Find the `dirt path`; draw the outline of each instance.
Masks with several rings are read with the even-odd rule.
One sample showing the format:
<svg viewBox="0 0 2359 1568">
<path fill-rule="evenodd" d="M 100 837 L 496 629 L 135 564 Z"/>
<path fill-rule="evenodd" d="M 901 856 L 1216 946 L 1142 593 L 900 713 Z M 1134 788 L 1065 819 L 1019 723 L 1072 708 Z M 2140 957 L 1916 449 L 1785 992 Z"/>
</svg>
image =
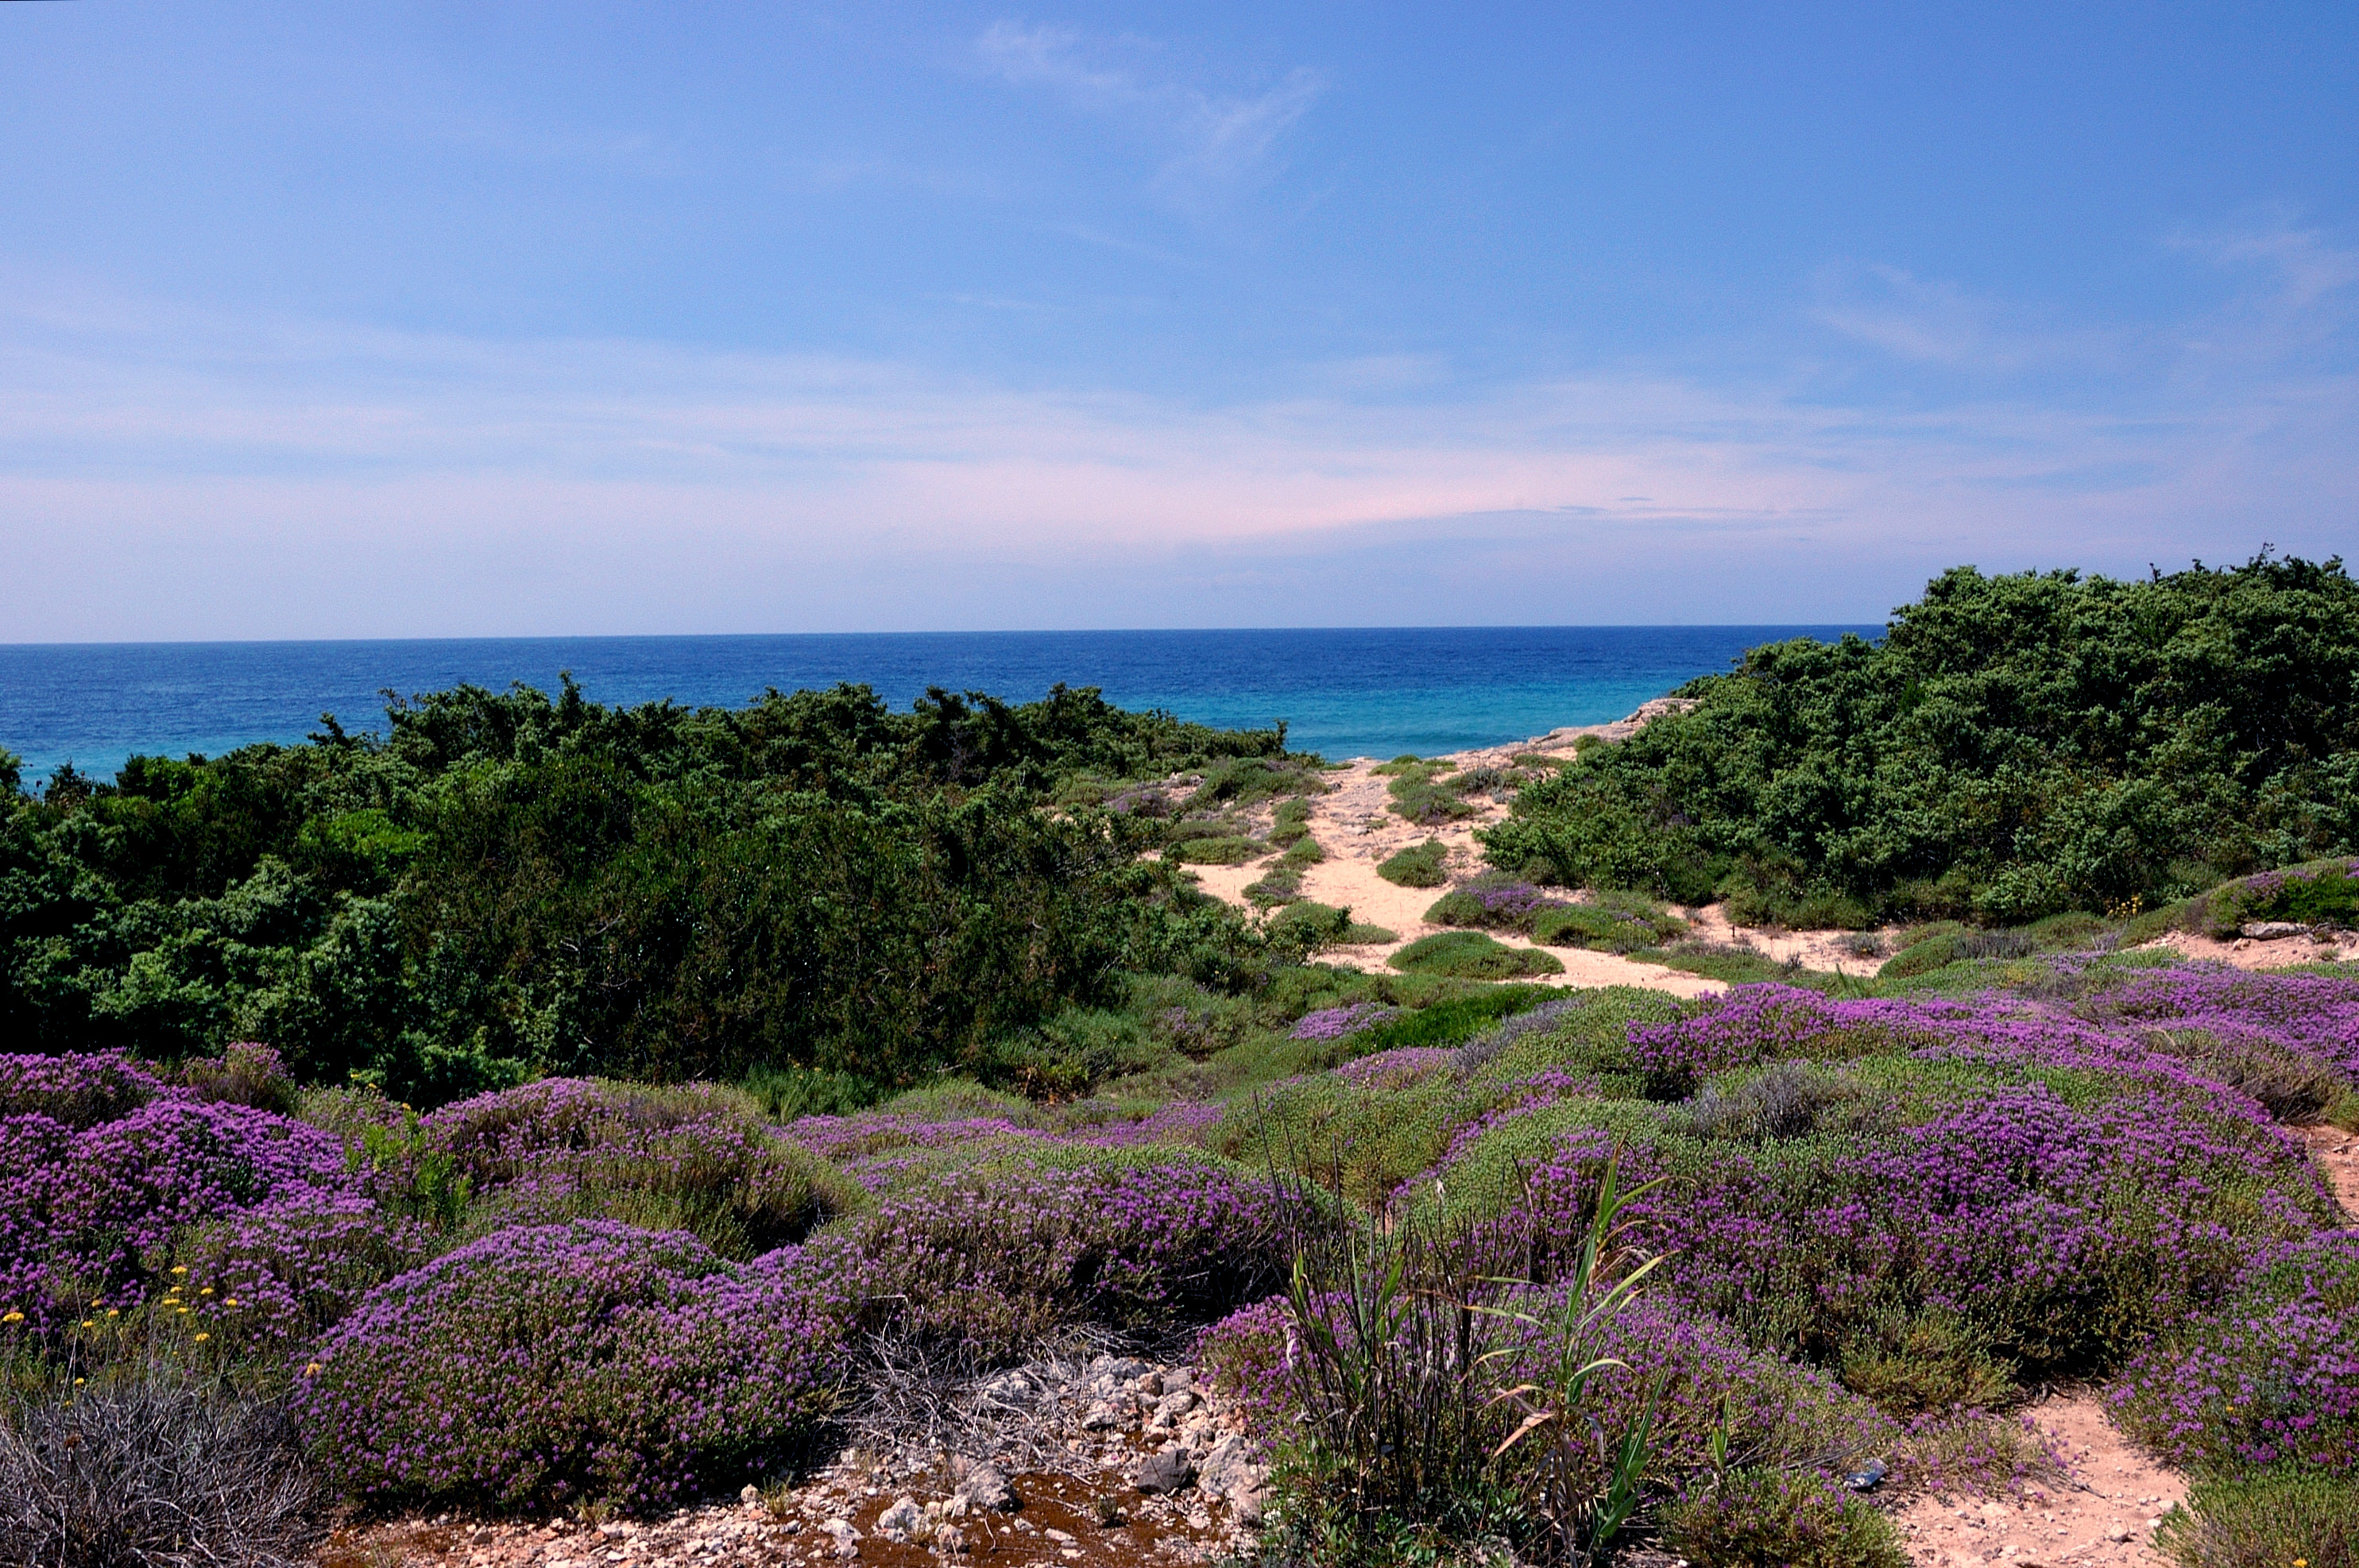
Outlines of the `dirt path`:
<svg viewBox="0 0 2359 1568">
<path fill-rule="evenodd" d="M 2331 1125 L 2314 1124 L 2293 1129 L 2309 1146 L 2343 1210 L 2359 1225 L 2359 1136 Z"/>
<path fill-rule="evenodd" d="M 1331 776 L 1332 793 L 1310 801 L 1309 830 L 1328 858 L 1303 871 L 1300 892 L 1307 899 L 1350 910 L 1355 922 L 1391 930 L 1395 941 L 1332 948 L 1328 960 L 1365 969 L 1380 969 L 1392 954 L 1419 938 L 1447 928 L 1425 921 L 1424 913 L 1447 888 L 1404 888 L 1380 878 L 1375 867 L 1399 850 L 1437 838 L 1445 848 L 1445 866 L 1455 881 L 1484 869 L 1474 831 L 1506 817 L 1505 802 L 1478 799 L 1476 815 L 1431 828 L 1408 824 L 1390 810 L 1389 778 L 1374 773 L 1376 759 L 1357 759 Z M 1690 997 L 1717 994 L 1726 988 L 1719 981 L 1611 954 L 1577 949 L 1548 948 L 1566 968 L 1562 975 L 1538 977 L 1538 983 L 1575 988 L 1633 985 Z M 1266 874 L 1266 861 L 1244 866 L 1196 868 L 1202 890 L 1241 907 L 1251 907 L 1242 890 Z M 1542 742 L 1461 753 L 1454 759 L 1463 768 L 1506 765 L 1512 756 L 1535 751 L 1570 752 L 1573 731 L 1559 731 Z M 1528 947 L 1535 945 L 1516 933 L 1493 933 L 1505 945 Z M 1266 830 L 1271 813 L 1257 813 L 1257 827 Z"/>
<path fill-rule="evenodd" d="M 1930 1495 L 1909 1502 L 1896 1517 L 1912 1562 L 1925 1568 L 1976 1568 L 1997 1563 L 2015 1568 L 2060 1568 L 2103 1564 L 2107 1568 L 2160 1568 L 2165 1561 L 2151 1546 L 2152 1531 L 2166 1509 L 2186 1498 L 2186 1482 L 2131 1447 L 2092 1397 L 2057 1397 L 2033 1407 L 2028 1416 L 2051 1440 L 2070 1467 L 2071 1480 L 2060 1486 L 2034 1486 L 2020 1497 L 1999 1501 Z"/>
</svg>

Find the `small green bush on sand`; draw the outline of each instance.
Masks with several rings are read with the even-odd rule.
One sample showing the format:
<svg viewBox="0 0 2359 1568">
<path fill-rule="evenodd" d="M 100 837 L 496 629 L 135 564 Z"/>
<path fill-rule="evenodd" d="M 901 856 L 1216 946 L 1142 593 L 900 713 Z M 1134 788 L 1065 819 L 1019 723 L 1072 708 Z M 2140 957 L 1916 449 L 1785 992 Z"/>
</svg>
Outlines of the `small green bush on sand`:
<svg viewBox="0 0 2359 1568">
<path fill-rule="evenodd" d="M 1448 880 L 1443 866 L 1446 849 L 1439 839 L 1430 839 L 1425 843 L 1407 848 L 1389 857 L 1376 867 L 1377 874 L 1385 880 L 1404 887 L 1419 888 L 1440 886 Z"/>
<path fill-rule="evenodd" d="M 1467 979 L 1502 980 L 1563 972 L 1562 961 L 1537 949 L 1506 946 L 1484 933 L 1473 931 L 1451 931 L 1434 934 L 1409 945 L 1390 957 L 1391 966 L 1406 972 L 1449 976 Z"/>
</svg>

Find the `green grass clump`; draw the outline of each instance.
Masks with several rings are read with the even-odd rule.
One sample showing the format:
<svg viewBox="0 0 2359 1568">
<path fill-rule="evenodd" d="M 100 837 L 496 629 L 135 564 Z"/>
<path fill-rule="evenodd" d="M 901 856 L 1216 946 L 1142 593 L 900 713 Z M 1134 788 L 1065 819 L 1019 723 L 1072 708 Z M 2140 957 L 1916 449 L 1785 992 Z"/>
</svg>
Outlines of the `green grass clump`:
<svg viewBox="0 0 2359 1568">
<path fill-rule="evenodd" d="M 1291 847 L 1309 837 L 1308 818 L 1310 808 L 1308 801 L 1298 797 L 1281 802 L 1275 810 L 1272 828 L 1267 836 L 1269 843 L 1281 847 Z"/>
<path fill-rule="evenodd" d="M 1320 767 L 1317 757 L 1253 757 L 1226 758 L 1207 769 L 1199 786 L 1188 801 L 1184 809 L 1243 808 L 1275 797 L 1325 794 L 1332 788 L 1319 776 Z"/>
<path fill-rule="evenodd" d="M 2359 1568 L 2359 1478 L 2298 1472 L 2274 1472 L 2245 1477 L 2201 1481 L 2191 1489 L 2188 1503 L 2166 1515 L 2155 1542 L 2179 1568 L 2286 1568 L 2299 1561 L 2312 1568 Z"/>
<path fill-rule="evenodd" d="M 1429 935 L 1398 951 L 1388 961 L 1392 967 L 1407 972 L 1448 976 L 1465 979 L 1501 980 L 1563 972 L 1562 963 L 1552 956 L 1535 949 L 1506 946 L 1480 931 L 1450 931 Z"/>
<path fill-rule="evenodd" d="M 1385 880 L 1405 887 L 1419 888 L 1440 886 L 1448 880 L 1442 866 L 1447 850 L 1439 839 L 1430 839 L 1423 844 L 1408 847 L 1389 857 L 1376 867 L 1377 874 Z"/>
</svg>

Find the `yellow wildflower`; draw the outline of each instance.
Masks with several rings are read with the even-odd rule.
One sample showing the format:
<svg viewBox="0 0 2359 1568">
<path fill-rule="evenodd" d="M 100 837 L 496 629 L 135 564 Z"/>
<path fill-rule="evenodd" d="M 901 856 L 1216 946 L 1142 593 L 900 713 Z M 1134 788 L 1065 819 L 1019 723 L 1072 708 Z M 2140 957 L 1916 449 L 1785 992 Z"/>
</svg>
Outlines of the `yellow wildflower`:
<svg viewBox="0 0 2359 1568">
<path fill-rule="evenodd" d="M 200 1290 L 200 1294 L 205 1296 L 212 1296 L 214 1292 L 214 1287 L 204 1287 Z"/>
<path fill-rule="evenodd" d="M 318 1374 L 321 1369 L 321 1363 L 313 1360 L 306 1366 L 304 1373 L 305 1376 L 312 1376 Z"/>
<path fill-rule="evenodd" d="M 96 1320 L 92 1319 L 86 1319 L 82 1321 L 80 1327 L 86 1329 L 96 1326 Z"/>
<path fill-rule="evenodd" d="M 119 1316 L 119 1309 L 111 1309 L 106 1312 L 106 1316 L 111 1319 Z"/>
<path fill-rule="evenodd" d="M 24 1315 L 21 1311 L 12 1310 L 4 1315 L 0 1315 L 0 1323 L 15 1324 L 24 1321 Z"/>
<path fill-rule="evenodd" d="M 86 1379 L 78 1377 L 73 1379 L 74 1386 L 78 1387 L 84 1386 L 86 1382 Z"/>
<path fill-rule="evenodd" d="M 200 1332 L 193 1336 L 193 1341 L 197 1343 L 203 1343 L 210 1338 L 209 1333 Z"/>
<path fill-rule="evenodd" d="M 223 1304 L 233 1308 L 236 1307 L 240 1304 L 234 1297 L 224 1298 Z"/>
<path fill-rule="evenodd" d="M 174 1267 L 170 1271 L 176 1276 L 185 1276 L 189 1271 L 186 1265 Z"/>
</svg>

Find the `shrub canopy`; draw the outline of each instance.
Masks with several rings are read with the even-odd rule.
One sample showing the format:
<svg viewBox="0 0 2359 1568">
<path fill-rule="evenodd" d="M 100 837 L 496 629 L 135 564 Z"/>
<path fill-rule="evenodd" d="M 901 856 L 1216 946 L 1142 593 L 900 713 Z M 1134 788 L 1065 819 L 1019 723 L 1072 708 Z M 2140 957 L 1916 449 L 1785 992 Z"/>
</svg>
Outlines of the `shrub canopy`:
<svg viewBox="0 0 2359 1568">
<path fill-rule="evenodd" d="M 2187 896 L 2232 876 L 2352 849 L 2359 841 L 2359 592 L 2338 558 L 2321 563 L 2264 555 L 2244 565 L 2120 581 L 2064 571 L 1993 577 L 1960 567 L 1931 581 L 1920 600 L 1896 611 L 1882 641 L 1798 639 L 1752 649 L 1736 670 L 1682 688 L 1697 704 L 1522 791 L 1510 820 L 1484 835 L 1494 863 L 1538 878 L 1649 892 L 1684 903 L 1727 895 L 1756 917 L 1843 925 L 1881 912 L 2020 923 L 2068 909 L 2106 910 Z"/>
</svg>

